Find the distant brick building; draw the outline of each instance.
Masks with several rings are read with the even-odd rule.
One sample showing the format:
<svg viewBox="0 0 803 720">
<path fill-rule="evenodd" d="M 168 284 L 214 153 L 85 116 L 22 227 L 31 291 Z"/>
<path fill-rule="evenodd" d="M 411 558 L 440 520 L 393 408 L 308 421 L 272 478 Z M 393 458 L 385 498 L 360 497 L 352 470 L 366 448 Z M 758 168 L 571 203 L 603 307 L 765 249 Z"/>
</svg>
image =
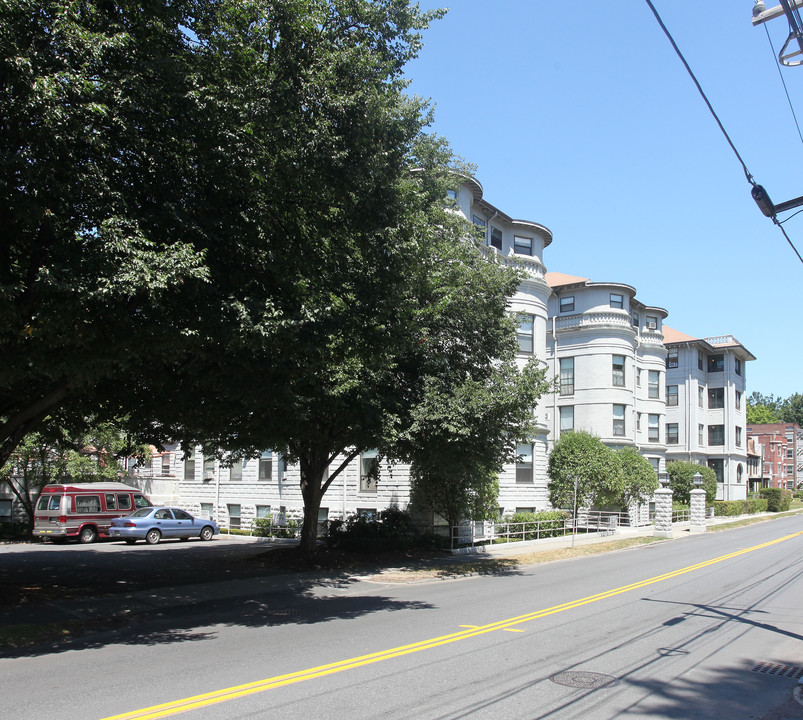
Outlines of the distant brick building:
<svg viewBox="0 0 803 720">
<path fill-rule="evenodd" d="M 769 424 L 747 424 L 747 435 L 757 440 L 764 448 L 762 474 L 765 486 L 785 488 L 791 490 L 797 489 L 803 482 L 803 428 L 794 423 L 773 423 Z"/>
</svg>

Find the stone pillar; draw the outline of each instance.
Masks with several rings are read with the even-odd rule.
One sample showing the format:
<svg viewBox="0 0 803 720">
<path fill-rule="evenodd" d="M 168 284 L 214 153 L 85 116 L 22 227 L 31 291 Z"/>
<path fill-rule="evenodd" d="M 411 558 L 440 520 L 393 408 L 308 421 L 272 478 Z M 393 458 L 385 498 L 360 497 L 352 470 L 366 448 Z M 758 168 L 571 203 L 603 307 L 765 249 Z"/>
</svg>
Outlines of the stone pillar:
<svg viewBox="0 0 803 720">
<path fill-rule="evenodd" d="M 706 532 L 706 520 L 705 516 L 706 506 L 706 492 L 702 489 L 694 489 L 690 491 L 690 533 L 702 533 Z"/>
<path fill-rule="evenodd" d="M 667 487 L 662 487 L 654 492 L 655 504 L 654 533 L 654 537 L 669 538 L 673 537 L 672 528 L 672 505 L 673 491 Z"/>
</svg>

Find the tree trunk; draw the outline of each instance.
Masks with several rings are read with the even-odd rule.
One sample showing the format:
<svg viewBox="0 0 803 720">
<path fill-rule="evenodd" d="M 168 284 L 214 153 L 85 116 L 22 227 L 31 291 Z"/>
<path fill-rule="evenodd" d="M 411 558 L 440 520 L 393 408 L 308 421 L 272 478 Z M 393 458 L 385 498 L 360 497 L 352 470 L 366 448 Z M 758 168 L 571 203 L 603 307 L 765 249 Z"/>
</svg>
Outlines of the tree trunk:
<svg viewBox="0 0 803 720">
<path fill-rule="evenodd" d="M 304 514 L 300 542 L 300 549 L 303 556 L 311 557 L 316 553 L 318 526 L 318 516 L 323 494 L 322 486 L 323 482 L 323 474 L 326 468 L 326 460 L 319 457 L 302 456 L 300 460 L 301 480 L 301 489 L 304 502 Z"/>
</svg>

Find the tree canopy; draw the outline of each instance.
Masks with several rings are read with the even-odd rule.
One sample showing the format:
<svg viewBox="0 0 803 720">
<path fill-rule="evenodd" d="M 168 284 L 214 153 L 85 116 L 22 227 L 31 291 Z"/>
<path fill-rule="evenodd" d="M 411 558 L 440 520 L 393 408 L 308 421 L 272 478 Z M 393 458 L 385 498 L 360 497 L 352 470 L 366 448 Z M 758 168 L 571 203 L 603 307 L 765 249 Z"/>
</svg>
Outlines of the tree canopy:
<svg viewBox="0 0 803 720">
<path fill-rule="evenodd" d="M 706 493 L 706 504 L 711 505 L 716 498 L 717 487 L 716 472 L 711 468 L 690 462 L 680 461 L 671 461 L 665 466 L 670 479 L 670 487 L 673 492 L 673 501 L 686 505 L 690 505 L 690 491 L 695 488 L 693 478 L 695 474 L 700 473 L 703 478 L 703 488 Z"/>
<path fill-rule="evenodd" d="M 776 397 L 772 395 L 764 395 L 754 390 L 747 399 L 746 415 L 748 424 L 795 423 L 803 428 L 803 394 L 795 393 L 786 398 Z"/>
<path fill-rule="evenodd" d="M 515 366 L 513 350 L 509 348 L 505 365 L 498 362 L 477 378 L 470 378 L 461 383 L 451 383 L 444 377 L 426 376 L 420 400 L 411 408 L 411 420 L 391 441 L 392 453 L 411 462 L 411 500 L 414 508 L 437 513 L 453 527 L 464 519 L 495 520 L 498 512 L 498 475 L 504 463 L 515 461 L 517 440 L 529 440 L 535 431 L 533 410 L 538 400 L 551 387 L 545 378 L 546 371 L 533 359 L 520 373 Z"/>
<path fill-rule="evenodd" d="M 620 505 L 624 496 L 625 486 L 621 460 L 615 451 L 607 447 L 598 437 L 582 431 L 563 433 L 555 444 L 548 461 L 549 487 L 549 495 L 551 506 L 558 508 L 573 508 L 575 483 L 577 488 L 577 507 Z"/>
<path fill-rule="evenodd" d="M 623 505 L 628 506 L 633 502 L 645 502 L 651 497 L 659 485 L 657 473 L 648 460 L 644 457 L 633 447 L 621 447 L 616 452 L 622 465 L 623 485 Z"/>
</svg>

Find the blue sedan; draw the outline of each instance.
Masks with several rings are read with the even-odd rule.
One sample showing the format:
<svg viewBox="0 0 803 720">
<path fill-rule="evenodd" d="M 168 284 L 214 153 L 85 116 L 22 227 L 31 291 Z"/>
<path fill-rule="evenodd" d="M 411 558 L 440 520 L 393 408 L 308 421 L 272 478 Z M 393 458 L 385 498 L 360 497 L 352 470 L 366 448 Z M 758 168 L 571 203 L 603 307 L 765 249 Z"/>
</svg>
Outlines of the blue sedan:
<svg viewBox="0 0 803 720">
<path fill-rule="evenodd" d="M 202 540 L 211 540 L 213 536 L 219 532 L 219 527 L 214 521 L 195 517 L 181 509 L 172 507 L 147 507 L 138 510 L 124 517 L 112 519 L 109 530 L 109 537 L 123 540 L 131 545 L 141 538 L 148 544 L 156 544 L 163 538 L 179 538 L 185 541 L 191 537 L 198 537 Z"/>
</svg>

